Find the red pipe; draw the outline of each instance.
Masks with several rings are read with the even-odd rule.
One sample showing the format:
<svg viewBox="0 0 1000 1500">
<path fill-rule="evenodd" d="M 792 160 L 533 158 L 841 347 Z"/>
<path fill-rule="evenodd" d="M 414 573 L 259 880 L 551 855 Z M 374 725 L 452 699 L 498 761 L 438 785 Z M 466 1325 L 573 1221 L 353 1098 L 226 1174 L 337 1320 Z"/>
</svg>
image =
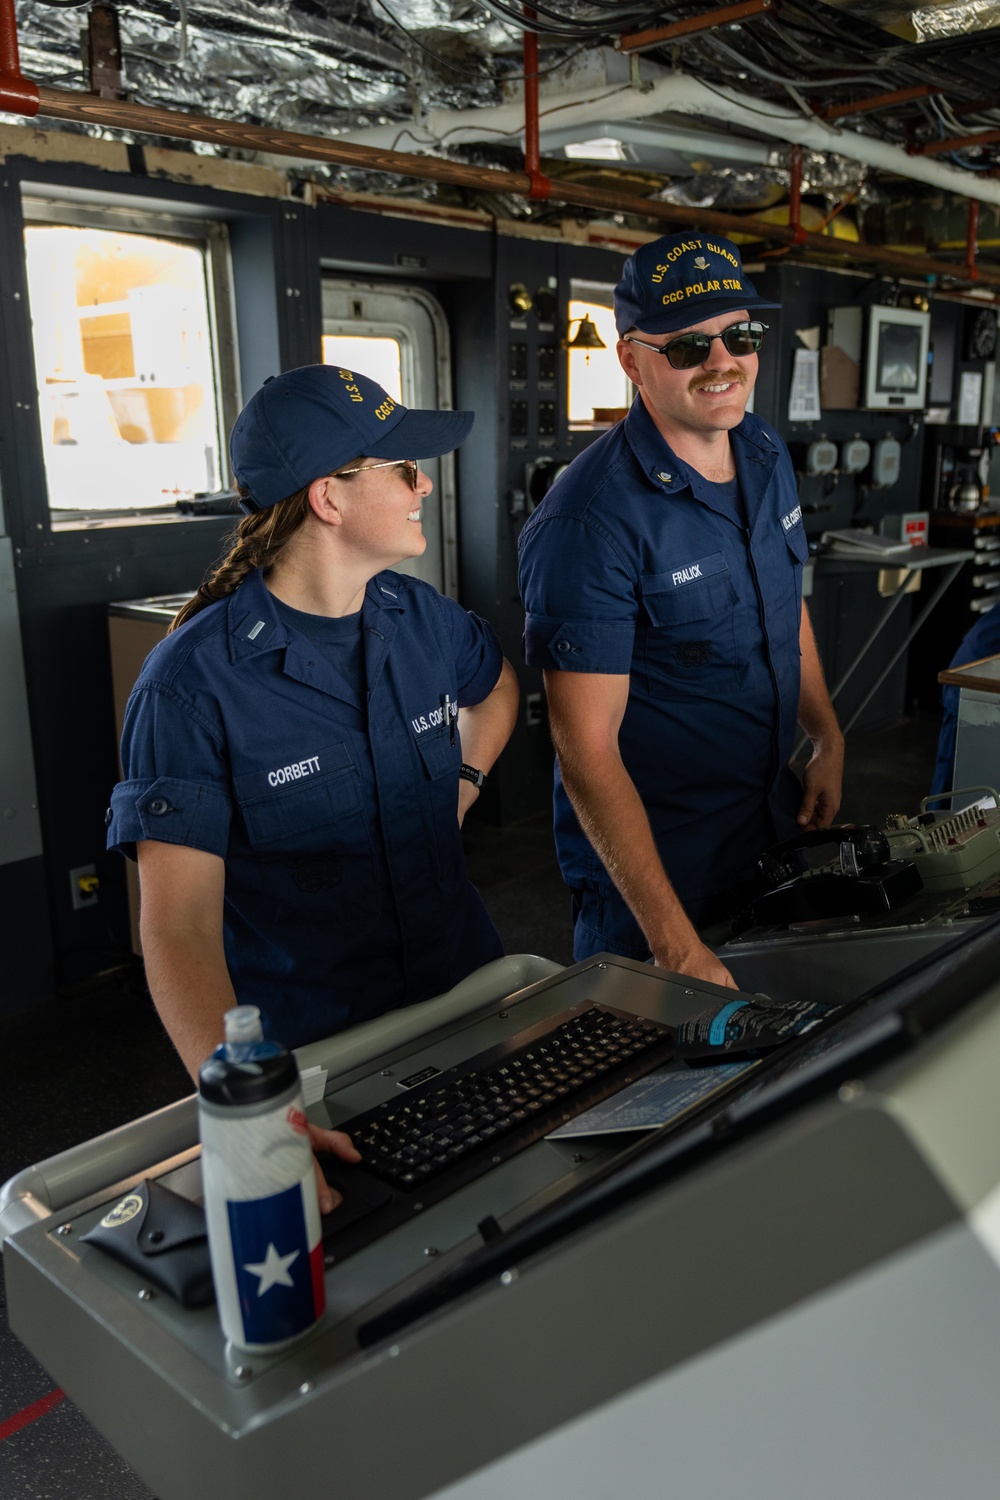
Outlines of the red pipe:
<svg viewBox="0 0 1000 1500">
<path fill-rule="evenodd" d="M 135 132 L 203 142 L 226 149 L 251 150 L 405 176 L 476 189 L 531 197 L 532 180 L 526 172 L 512 172 L 352 144 L 338 139 L 310 136 L 277 128 L 251 125 L 27 82 L 9 68 L 16 63 L 16 31 L 13 26 L 13 0 L 0 0 L 0 108 L 27 115 Z M 964 279 L 958 265 L 919 255 L 905 255 L 883 246 L 837 240 L 743 216 L 704 209 L 697 210 L 577 182 L 558 180 L 553 184 L 536 173 L 535 187 L 544 184 L 547 195 L 566 205 L 627 214 L 659 224 L 723 234 L 739 231 L 768 243 L 804 245 L 826 258 L 889 267 L 903 275 L 930 276 L 949 282 Z M 1000 302 L 1000 272 L 977 268 L 977 283 L 998 289 L 994 296 Z M 14 87 L 4 95 L 1 88 L 12 83 Z"/>
<path fill-rule="evenodd" d="M 855 189 L 820 221 L 813 233 L 820 233 L 859 196 L 860 186 Z"/>
<path fill-rule="evenodd" d="M 539 116 L 539 79 L 538 38 L 537 33 L 525 28 L 523 35 L 525 118 L 525 169 L 530 181 L 528 197 L 532 199 L 548 199 L 551 194 L 551 181 L 540 172 Z M 526 3 L 523 7 L 525 16 L 534 19 L 536 12 Z"/>
<path fill-rule="evenodd" d="M 741 2 L 701 15 L 689 17 L 662 27 L 618 37 L 614 43 L 615 48 L 627 55 L 661 45 L 665 41 L 689 34 L 736 23 L 775 8 L 775 0 L 741 0 Z"/>
<path fill-rule="evenodd" d="M 792 230 L 795 245 L 805 243 L 806 235 L 801 225 L 801 192 L 803 169 L 803 146 L 793 145 L 791 151 L 789 205 L 789 226 Z"/>
<path fill-rule="evenodd" d="M 965 136 L 935 140 L 916 145 L 907 145 L 907 154 L 931 156 L 949 153 L 996 143 L 1000 138 L 1000 130 L 993 129 L 979 132 Z"/>
<path fill-rule="evenodd" d="M 975 283 L 979 278 L 979 272 L 975 262 L 978 249 L 979 200 L 971 198 L 968 205 L 967 235 L 965 265 L 966 278 Z"/>
<path fill-rule="evenodd" d="M 23 78 L 20 69 L 14 0 L 0 0 L 0 110 L 32 117 L 39 111 L 39 93 L 37 85 Z"/>
<path fill-rule="evenodd" d="M 870 112 L 922 98 L 941 94 L 943 90 L 937 86 L 926 84 L 921 84 L 903 89 L 868 97 L 859 101 L 830 106 L 818 111 L 819 117 L 824 120 L 833 120 L 856 114 Z"/>
</svg>

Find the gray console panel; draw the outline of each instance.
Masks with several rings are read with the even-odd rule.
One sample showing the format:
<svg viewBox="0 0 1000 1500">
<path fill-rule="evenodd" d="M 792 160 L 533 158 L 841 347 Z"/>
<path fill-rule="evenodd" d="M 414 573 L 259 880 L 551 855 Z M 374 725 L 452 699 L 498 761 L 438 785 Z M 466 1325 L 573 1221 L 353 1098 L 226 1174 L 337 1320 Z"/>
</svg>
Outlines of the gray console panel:
<svg viewBox="0 0 1000 1500">
<path fill-rule="evenodd" d="M 267 1500 L 295 1488 L 364 1500 L 419 1500 L 455 1486 L 456 1500 L 494 1494 L 489 1477 L 523 1454 L 525 1463 L 570 1424 L 597 1421 L 748 1338 L 763 1337 L 825 1296 L 842 1295 L 924 1246 L 949 1243 L 1000 1183 L 1000 1101 L 990 1060 L 1000 1055 L 1000 986 L 925 1043 L 862 1080 L 854 1079 L 659 1186 L 366 1352 L 358 1349 L 355 1330 L 373 1313 L 479 1244 L 474 1225 L 488 1211 L 508 1226 L 602 1164 L 615 1146 L 593 1140 L 577 1151 L 545 1140 L 327 1273 L 329 1311 L 315 1334 L 281 1358 L 237 1362 L 224 1348 L 212 1309 L 189 1314 L 160 1295 L 142 1299 L 140 1279 L 79 1242 L 79 1234 L 130 1183 L 116 1182 L 12 1233 L 4 1248 L 12 1328 L 162 1500 L 208 1494 L 219 1500 Z M 608 957 L 558 973 L 462 1023 L 458 1020 L 338 1076 L 321 1109 L 335 1123 L 392 1087 L 398 1061 L 414 1071 L 430 1060 L 442 1067 L 585 997 L 673 1022 L 703 1009 L 719 992 L 644 966 Z M 154 1175 L 197 1195 L 197 1151 L 191 1148 L 131 1176 Z M 543 1468 L 508 1492 L 557 1496 L 571 1491 L 540 1484 Z"/>
</svg>

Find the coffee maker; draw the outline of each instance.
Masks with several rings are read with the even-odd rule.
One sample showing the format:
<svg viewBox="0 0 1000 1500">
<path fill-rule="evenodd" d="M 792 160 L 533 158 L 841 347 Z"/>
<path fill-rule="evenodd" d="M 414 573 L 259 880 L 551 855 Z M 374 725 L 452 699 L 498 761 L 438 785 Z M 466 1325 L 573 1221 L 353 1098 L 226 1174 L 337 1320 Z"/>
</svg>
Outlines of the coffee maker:
<svg viewBox="0 0 1000 1500">
<path fill-rule="evenodd" d="M 995 430 L 974 426 L 942 425 L 928 424 L 925 428 L 925 458 L 923 472 L 923 500 L 927 510 L 957 514 L 977 514 L 983 509 L 987 493 L 991 446 L 995 438 Z"/>
</svg>

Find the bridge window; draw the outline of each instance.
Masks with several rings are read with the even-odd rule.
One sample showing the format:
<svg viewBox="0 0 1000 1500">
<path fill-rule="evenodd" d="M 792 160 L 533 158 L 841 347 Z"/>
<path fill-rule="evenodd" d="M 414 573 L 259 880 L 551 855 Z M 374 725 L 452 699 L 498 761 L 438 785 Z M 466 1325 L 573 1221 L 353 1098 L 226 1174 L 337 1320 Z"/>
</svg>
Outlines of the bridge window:
<svg viewBox="0 0 1000 1500">
<path fill-rule="evenodd" d="M 221 266 L 228 258 L 223 226 L 36 200 L 26 201 L 25 243 L 41 429 L 52 522 L 79 520 L 80 513 L 176 513 L 176 502 L 219 491 L 229 482 L 223 435 L 225 416 L 218 357 Z"/>
</svg>

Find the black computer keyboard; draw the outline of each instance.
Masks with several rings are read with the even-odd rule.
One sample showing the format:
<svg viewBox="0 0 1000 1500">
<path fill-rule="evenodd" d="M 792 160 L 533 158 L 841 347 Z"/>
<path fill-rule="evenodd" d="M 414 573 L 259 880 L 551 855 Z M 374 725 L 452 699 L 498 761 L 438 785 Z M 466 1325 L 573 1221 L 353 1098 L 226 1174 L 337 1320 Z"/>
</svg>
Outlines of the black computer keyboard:
<svg viewBox="0 0 1000 1500">
<path fill-rule="evenodd" d="M 422 1074 L 407 1091 L 339 1127 L 351 1136 L 369 1172 L 396 1189 L 411 1193 L 445 1175 L 454 1182 L 470 1180 L 667 1060 L 672 1052 L 673 1029 L 641 1017 L 585 1002 L 429 1080 Z"/>
</svg>

